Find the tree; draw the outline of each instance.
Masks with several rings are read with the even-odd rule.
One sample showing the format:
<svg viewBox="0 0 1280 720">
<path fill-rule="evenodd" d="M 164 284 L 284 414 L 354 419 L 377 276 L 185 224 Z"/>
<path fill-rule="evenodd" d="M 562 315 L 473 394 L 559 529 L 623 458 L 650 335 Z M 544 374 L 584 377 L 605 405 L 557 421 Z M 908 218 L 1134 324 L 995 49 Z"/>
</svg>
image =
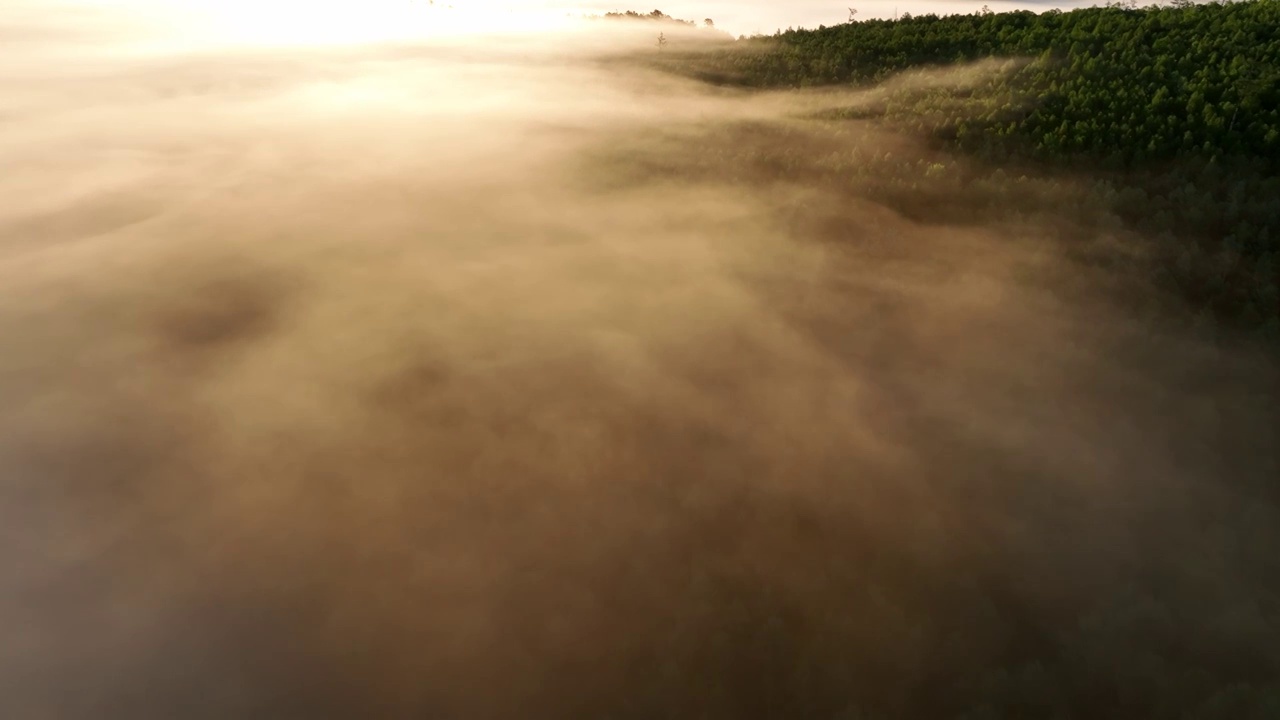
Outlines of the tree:
<svg viewBox="0 0 1280 720">
<path fill-rule="evenodd" d="M 664 33 L 660 33 L 659 35 L 657 44 L 660 51 L 664 50 L 668 43 Z"/>
</svg>

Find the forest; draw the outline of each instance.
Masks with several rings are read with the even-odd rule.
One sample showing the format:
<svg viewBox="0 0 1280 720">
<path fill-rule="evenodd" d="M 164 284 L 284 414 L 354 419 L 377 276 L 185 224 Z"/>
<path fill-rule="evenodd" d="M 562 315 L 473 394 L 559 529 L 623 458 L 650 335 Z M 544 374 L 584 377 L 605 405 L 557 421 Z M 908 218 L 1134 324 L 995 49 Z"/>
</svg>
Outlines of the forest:
<svg viewBox="0 0 1280 720">
<path fill-rule="evenodd" d="M 1280 43 L 1280 4 L 1272 0 L 1199 4 L 1181 1 L 1169 6 L 1112 5 L 1070 11 L 911 15 L 746 38 L 715 51 L 669 52 L 653 64 L 716 84 L 764 89 L 875 85 L 903 73 L 981 61 L 1006 60 L 1005 66 L 974 88 L 904 88 L 873 107 L 850 108 L 845 114 L 928 137 L 937 149 L 965 162 L 963 181 L 950 188 L 949 209 L 987 216 L 1023 212 L 1014 205 L 964 195 L 995 181 L 1014 196 L 1026 194 L 1025 183 L 1053 186 L 1060 178 L 1089 176 L 1093 188 L 1068 211 L 1074 217 L 1092 217 L 1104 227 L 1116 222 L 1149 242 L 1160 260 L 1149 273 L 1206 331 L 1247 336 L 1271 345 L 1280 340 Z M 917 191 L 931 183 L 917 169 L 889 164 L 876 170 L 901 176 L 885 182 Z"/>
</svg>

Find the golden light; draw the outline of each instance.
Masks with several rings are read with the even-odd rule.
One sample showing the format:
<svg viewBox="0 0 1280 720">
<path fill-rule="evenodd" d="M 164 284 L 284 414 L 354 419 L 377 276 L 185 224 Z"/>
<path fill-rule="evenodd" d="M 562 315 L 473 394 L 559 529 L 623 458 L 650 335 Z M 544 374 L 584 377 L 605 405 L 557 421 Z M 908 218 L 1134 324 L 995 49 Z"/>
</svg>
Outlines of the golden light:
<svg viewBox="0 0 1280 720">
<path fill-rule="evenodd" d="M 430 37 L 443 38 L 493 33 L 535 32 L 563 26 L 567 18 L 535 3 L 500 0 L 317 0 L 178 0 L 169 7 L 178 9 L 199 27 L 201 35 L 214 39 L 238 43 L 285 45 L 362 43 Z"/>
</svg>

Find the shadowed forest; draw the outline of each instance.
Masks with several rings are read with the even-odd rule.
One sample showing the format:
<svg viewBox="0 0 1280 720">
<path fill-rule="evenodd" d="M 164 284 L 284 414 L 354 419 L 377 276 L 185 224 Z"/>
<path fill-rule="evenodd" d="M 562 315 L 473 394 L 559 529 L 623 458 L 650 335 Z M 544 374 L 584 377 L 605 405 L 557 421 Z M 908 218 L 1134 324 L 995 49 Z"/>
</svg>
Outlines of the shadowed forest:
<svg viewBox="0 0 1280 720">
<path fill-rule="evenodd" d="M 0 484 L 0 718 L 302 718 L 665 718 L 1261 720 L 1280 717 L 1280 258 L 1280 3 L 1250 2 L 910 17 L 733 40 L 711 21 L 618 11 L 565 31 L 325 46 L 142 46 L 125 18 L 93 12 L 0 17 L 0 37 L 17 38 L 0 90 Z"/>
</svg>

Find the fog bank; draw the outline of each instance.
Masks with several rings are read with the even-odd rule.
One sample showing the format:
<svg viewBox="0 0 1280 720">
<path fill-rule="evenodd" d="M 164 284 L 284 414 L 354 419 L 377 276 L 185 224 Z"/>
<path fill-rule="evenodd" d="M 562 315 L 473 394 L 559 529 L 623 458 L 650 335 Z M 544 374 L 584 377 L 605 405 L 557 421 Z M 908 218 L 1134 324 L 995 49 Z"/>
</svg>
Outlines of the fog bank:
<svg viewBox="0 0 1280 720">
<path fill-rule="evenodd" d="M 832 716 L 855 707 L 911 708 L 956 665 L 998 661 L 1098 612 L 1097 599 L 1150 580 L 1192 618 L 1248 598 L 1273 577 L 1274 513 L 1235 489 L 1276 474 L 1274 368 L 1153 329 L 1109 303 L 1106 277 L 1073 264 L 1044 227 L 926 225 L 848 190 L 742 173 L 715 153 L 776 151 L 774 131 L 785 127 L 797 166 L 859 149 L 917 153 L 917 143 L 853 122 L 838 136 L 794 118 L 821 103 L 857 104 L 860 95 L 740 95 L 597 60 L 610 37 L 461 41 L 277 48 L 204 45 L 145 51 L 111 14 L 54 19 L 33 12 L 3 26 L 20 59 L 0 76 L 0 475 L 0 566 L 0 715 L 17 718 Z M 1213 640 L 1246 661 L 1267 651 L 1244 630 Z M 1235 552 L 1240 535 L 1222 536 L 1222 518 L 1246 527 L 1257 554 Z M 1109 639 L 1140 651 L 1143 637 Z M 94 47 L 91 63 L 67 49 Z M 674 172 L 693 158 L 703 173 Z"/>
</svg>

